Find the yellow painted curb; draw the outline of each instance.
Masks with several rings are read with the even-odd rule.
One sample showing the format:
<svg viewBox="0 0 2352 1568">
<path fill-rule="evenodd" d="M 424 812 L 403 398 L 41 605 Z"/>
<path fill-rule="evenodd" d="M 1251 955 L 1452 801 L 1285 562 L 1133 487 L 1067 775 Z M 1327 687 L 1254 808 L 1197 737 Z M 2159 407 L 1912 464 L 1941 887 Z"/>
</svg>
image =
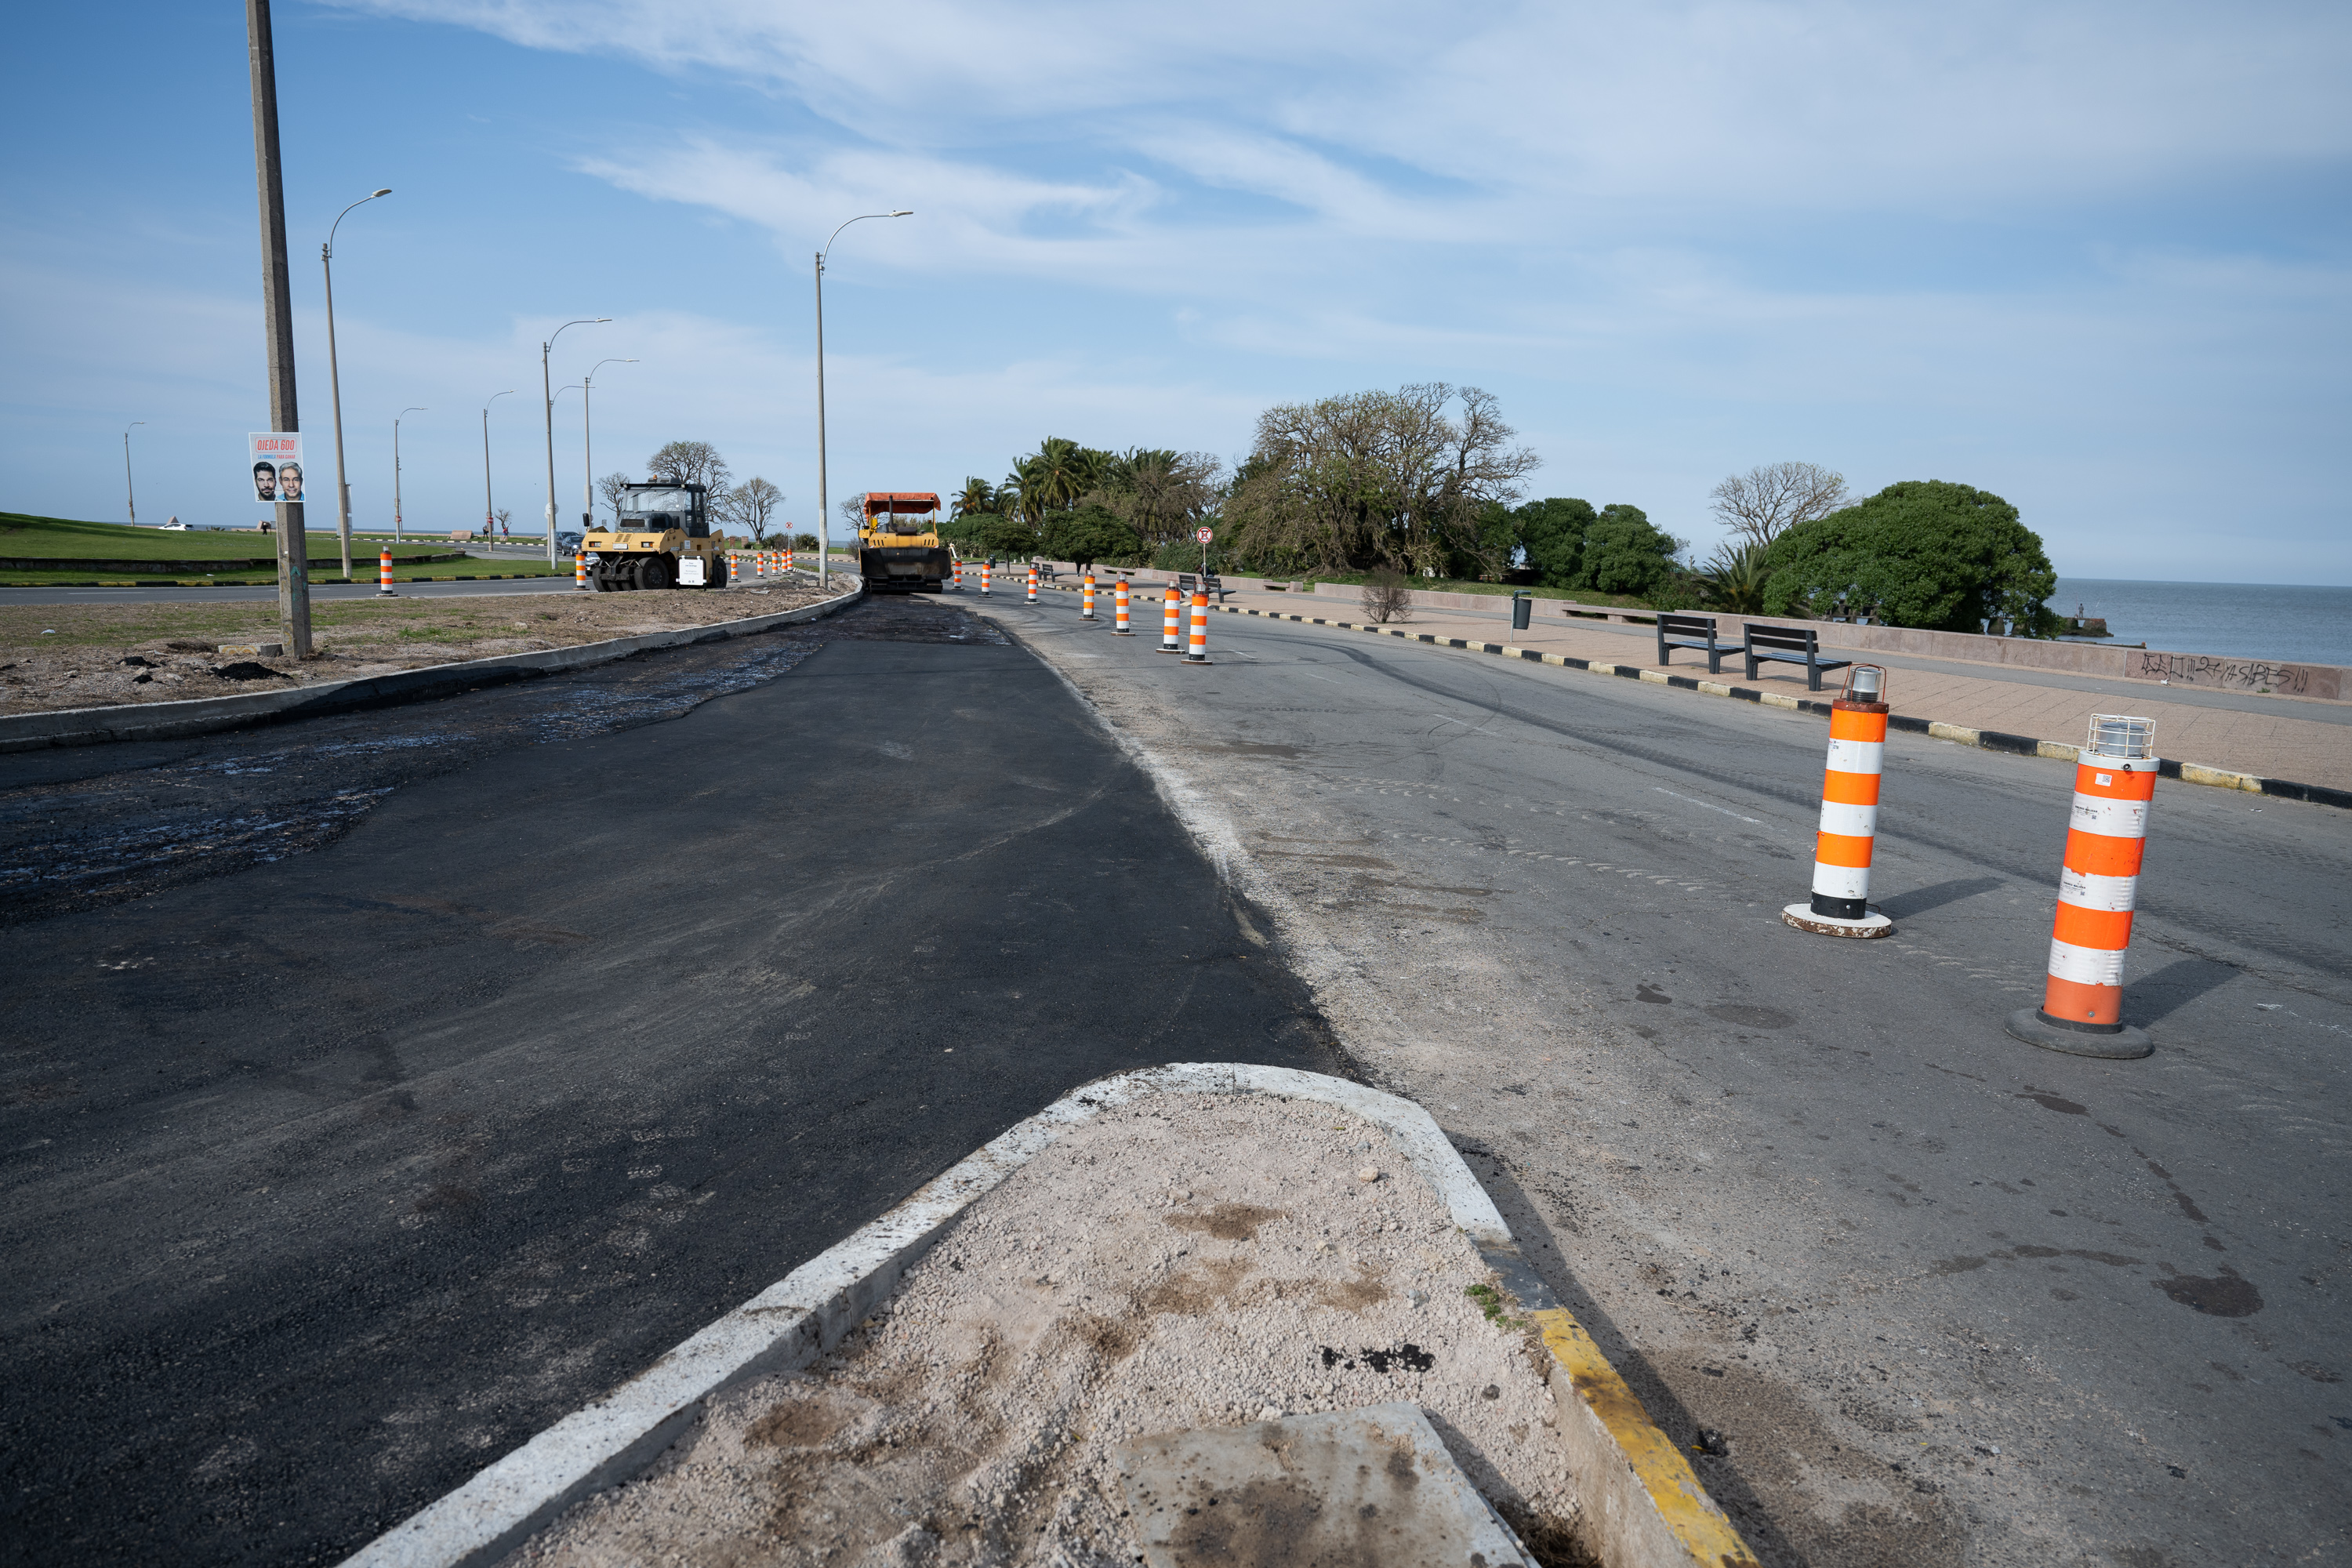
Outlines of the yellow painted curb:
<svg viewBox="0 0 2352 1568">
<path fill-rule="evenodd" d="M 1757 1568 L 1757 1559 L 1705 1489 L 1676 1446 L 1649 1418 L 1640 1401 L 1568 1309 L 1552 1306 L 1528 1313 L 1553 1360 L 1555 1397 L 1565 1381 L 1576 1402 L 1560 1401 L 1570 1418 L 1580 1410 L 1600 1428 L 1633 1474 L 1679 1552 L 1664 1550 L 1664 1542 L 1642 1542 L 1637 1549 L 1642 1563 L 1685 1562 L 1711 1568 Z M 1607 1533 L 1632 1546 L 1622 1526 L 1634 1524 L 1632 1535 L 1639 1537 L 1638 1521 L 1629 1520 Z M 1604 1498 L 1609 1489 L 1592 1489 Z"/>
</svg>

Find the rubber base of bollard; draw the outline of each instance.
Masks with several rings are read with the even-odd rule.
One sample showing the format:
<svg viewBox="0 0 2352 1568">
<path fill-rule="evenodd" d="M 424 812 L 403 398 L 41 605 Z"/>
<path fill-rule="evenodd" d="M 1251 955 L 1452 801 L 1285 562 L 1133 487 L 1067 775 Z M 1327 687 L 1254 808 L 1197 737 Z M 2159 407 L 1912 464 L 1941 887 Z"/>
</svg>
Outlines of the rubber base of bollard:
<svg viewBox="0 0 2352 1568">
<path fill-rule="evenodd" d="M 379 589 L 373 596 L 381 598 L 394 598 L 402 596 L 393 590 L 389 589 Z"/>
<path fill-rule="evenodd" d="M 2155 1046 L 2146 1031 L 2126 1026 L 2113 1033 L 2086 1031 L 2058 1025 L 2045 1018 L 2037 1006 L 2014 1011 L 2005 1021 L 2005 1031 L 2013 1038 L 2036 1047 L 2067 1054 L 2104 1059 L 2138 1059 L 2151 1055 Z"/>
<path fill-rule="evenodd" d="M 1189 666 L 1194 666 L 1206 667 L 1213 662 L 1204 656 L 1194 656 L 1187 654 L 1184 658 L 1182 662 Z"/>
<path fill-rule="evenodd" d="M 1844 938 L 1871 939 L 1892 935 L 1895 928 L 1891 919 L 1874 910 L 1854 921 L 1813 913 L 1809 902 L 1787 905 L 1781 913 L 1785 923 L 1800 931 Z"/>
</svg>

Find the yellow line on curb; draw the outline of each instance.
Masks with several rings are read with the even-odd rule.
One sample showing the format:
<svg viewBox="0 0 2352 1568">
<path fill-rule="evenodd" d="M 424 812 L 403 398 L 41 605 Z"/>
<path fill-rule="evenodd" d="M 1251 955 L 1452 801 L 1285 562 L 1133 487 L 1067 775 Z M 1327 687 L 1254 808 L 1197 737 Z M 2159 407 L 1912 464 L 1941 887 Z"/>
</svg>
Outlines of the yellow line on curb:
<svg viewBox="0 0 2352 1568">
<path fill-rule="evenodd" d="M 1553 1359 L 1585 1407 L 1606 1430 L 1641 1482 L 1675 1539 L 1694 1563 L 1711 1568 L 1757 1568 L 1757 1559 L 1705 1489 L 1676 1446 L 1650 1420 L 1640 1400 L 1570 1311 L 1563 1308 L 1548 1308 L 1529 1313 Z"/>
</svg>

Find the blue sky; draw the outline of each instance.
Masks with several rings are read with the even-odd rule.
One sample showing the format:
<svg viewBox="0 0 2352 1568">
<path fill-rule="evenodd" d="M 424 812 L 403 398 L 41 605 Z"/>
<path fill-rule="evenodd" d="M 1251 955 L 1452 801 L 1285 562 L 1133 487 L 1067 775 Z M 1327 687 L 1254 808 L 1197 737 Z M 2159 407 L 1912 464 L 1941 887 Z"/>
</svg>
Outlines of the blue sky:
<svg viewBox="0 0 2352 1568">
<path fill-rule="evenodd" d="M 564 319 L 613 316 L 558 342 L 557 384 L 611 355 L 597 383 L 595 469 L 632 468 L 665 439 L 701 437 L 786 491 L 786 514 L 813 524 L 816 489 L 810 254 L 844 216 L 903 205 L 916 216 L 853 226 L 835 249 L 825 294 L 833 490 L 951 489 L 1051 436 L 1241 455 L 1267 404 L 1423 380 L 1487 387 L 1543 462 L 1528 493 L 1633 502 L 1704 551 L 1717 536 L 1706 493 L 1726 473 L 1788 458 L 1836 467 L 1863 492 L 1905 478 L 1969 481 L 2016 502 L 2066 576 L 2352 584 L 2352 510 L 2343 476 L 2352 310 L 2352 13 L 2336 5 L 1623 5 L 759 4 L 747 0 L 278 0 L 277 41 L 303 402 L 315 482 L 328 478 L 330 408 L 317 248 L 338 208 L 381 184 L 396 193 L 350 216 L 337 241 L 337 321 L 355 521 L 389 521 L 392 418 L 402 406 L 404 510 L 414 527 L 469 527 L 482 509 L 481 405 L 489 393 L 498 501 L 535 528 L 545 499 L 537 344 Z M 20 75 L 5 172 L 12 221 L 0 241 L 7 364 L 0 509 L 120 519 L 122 428 L 132 420 L 142 518 L 248 524 L 241 437 L 267 422 L 243 9 L 179 4 L 17 12 L 18 58 L 82 65 Z M 557 405 L 558 506 L 577 514 L 583 454 L 576 391 Z"/>
</svg>

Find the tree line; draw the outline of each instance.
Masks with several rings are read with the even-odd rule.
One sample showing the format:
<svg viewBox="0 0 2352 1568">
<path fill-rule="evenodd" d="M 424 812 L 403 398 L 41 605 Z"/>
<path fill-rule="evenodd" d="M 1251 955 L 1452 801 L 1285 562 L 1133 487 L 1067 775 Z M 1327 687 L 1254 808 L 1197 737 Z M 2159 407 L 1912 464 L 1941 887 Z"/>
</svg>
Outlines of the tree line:
<svg viewBox="0 0 2352 1568">
<path fill-rule="evenodd" d="M 938 531 L 969 554 L 1183 570 L 1202 563 L 1195 529 L 1214 529 L 1210 567 L 1285 578 L 1381 575 L 1531 585 L 1633 600 L 1657 610 L 1710 609 L 1796 619 L 1864 616 L 1894 626 L 1972 631 L 1995 619 L 2028 635 L 2054 636 L 2063 624 L 2045 605 L 2056 578 L 2041 541 L 2003 498 L 1950 480 L 1906 480 L 1856 500 L 1839 473 L 1809 462 L 1763 464 L 1715 487 L 1711 509 L 1731 536 L 1703 563 L 1635 504 L 1554 496 L 1525 500 L 1526 478 L 1541 466 L 1484 390 L 1428 382 L 1275 405 L 1259 415 L 1248 454 L 1231 468 L 1213 454 L 1138 447 L 1117 452 L 1049 436 L 996 482 L 968 477 Z M 784 497 L 762 478 L 733 484 L 726 464 L 708 442 L 669 442 L 648 461 L 654 478 L 709 486 L 714 517 L 765 542 Z M 859 496 L 840 505 L 852 530 L 862 521 Z M 600 480 L 611 503 L 626 477 Z"/>
</svg>

